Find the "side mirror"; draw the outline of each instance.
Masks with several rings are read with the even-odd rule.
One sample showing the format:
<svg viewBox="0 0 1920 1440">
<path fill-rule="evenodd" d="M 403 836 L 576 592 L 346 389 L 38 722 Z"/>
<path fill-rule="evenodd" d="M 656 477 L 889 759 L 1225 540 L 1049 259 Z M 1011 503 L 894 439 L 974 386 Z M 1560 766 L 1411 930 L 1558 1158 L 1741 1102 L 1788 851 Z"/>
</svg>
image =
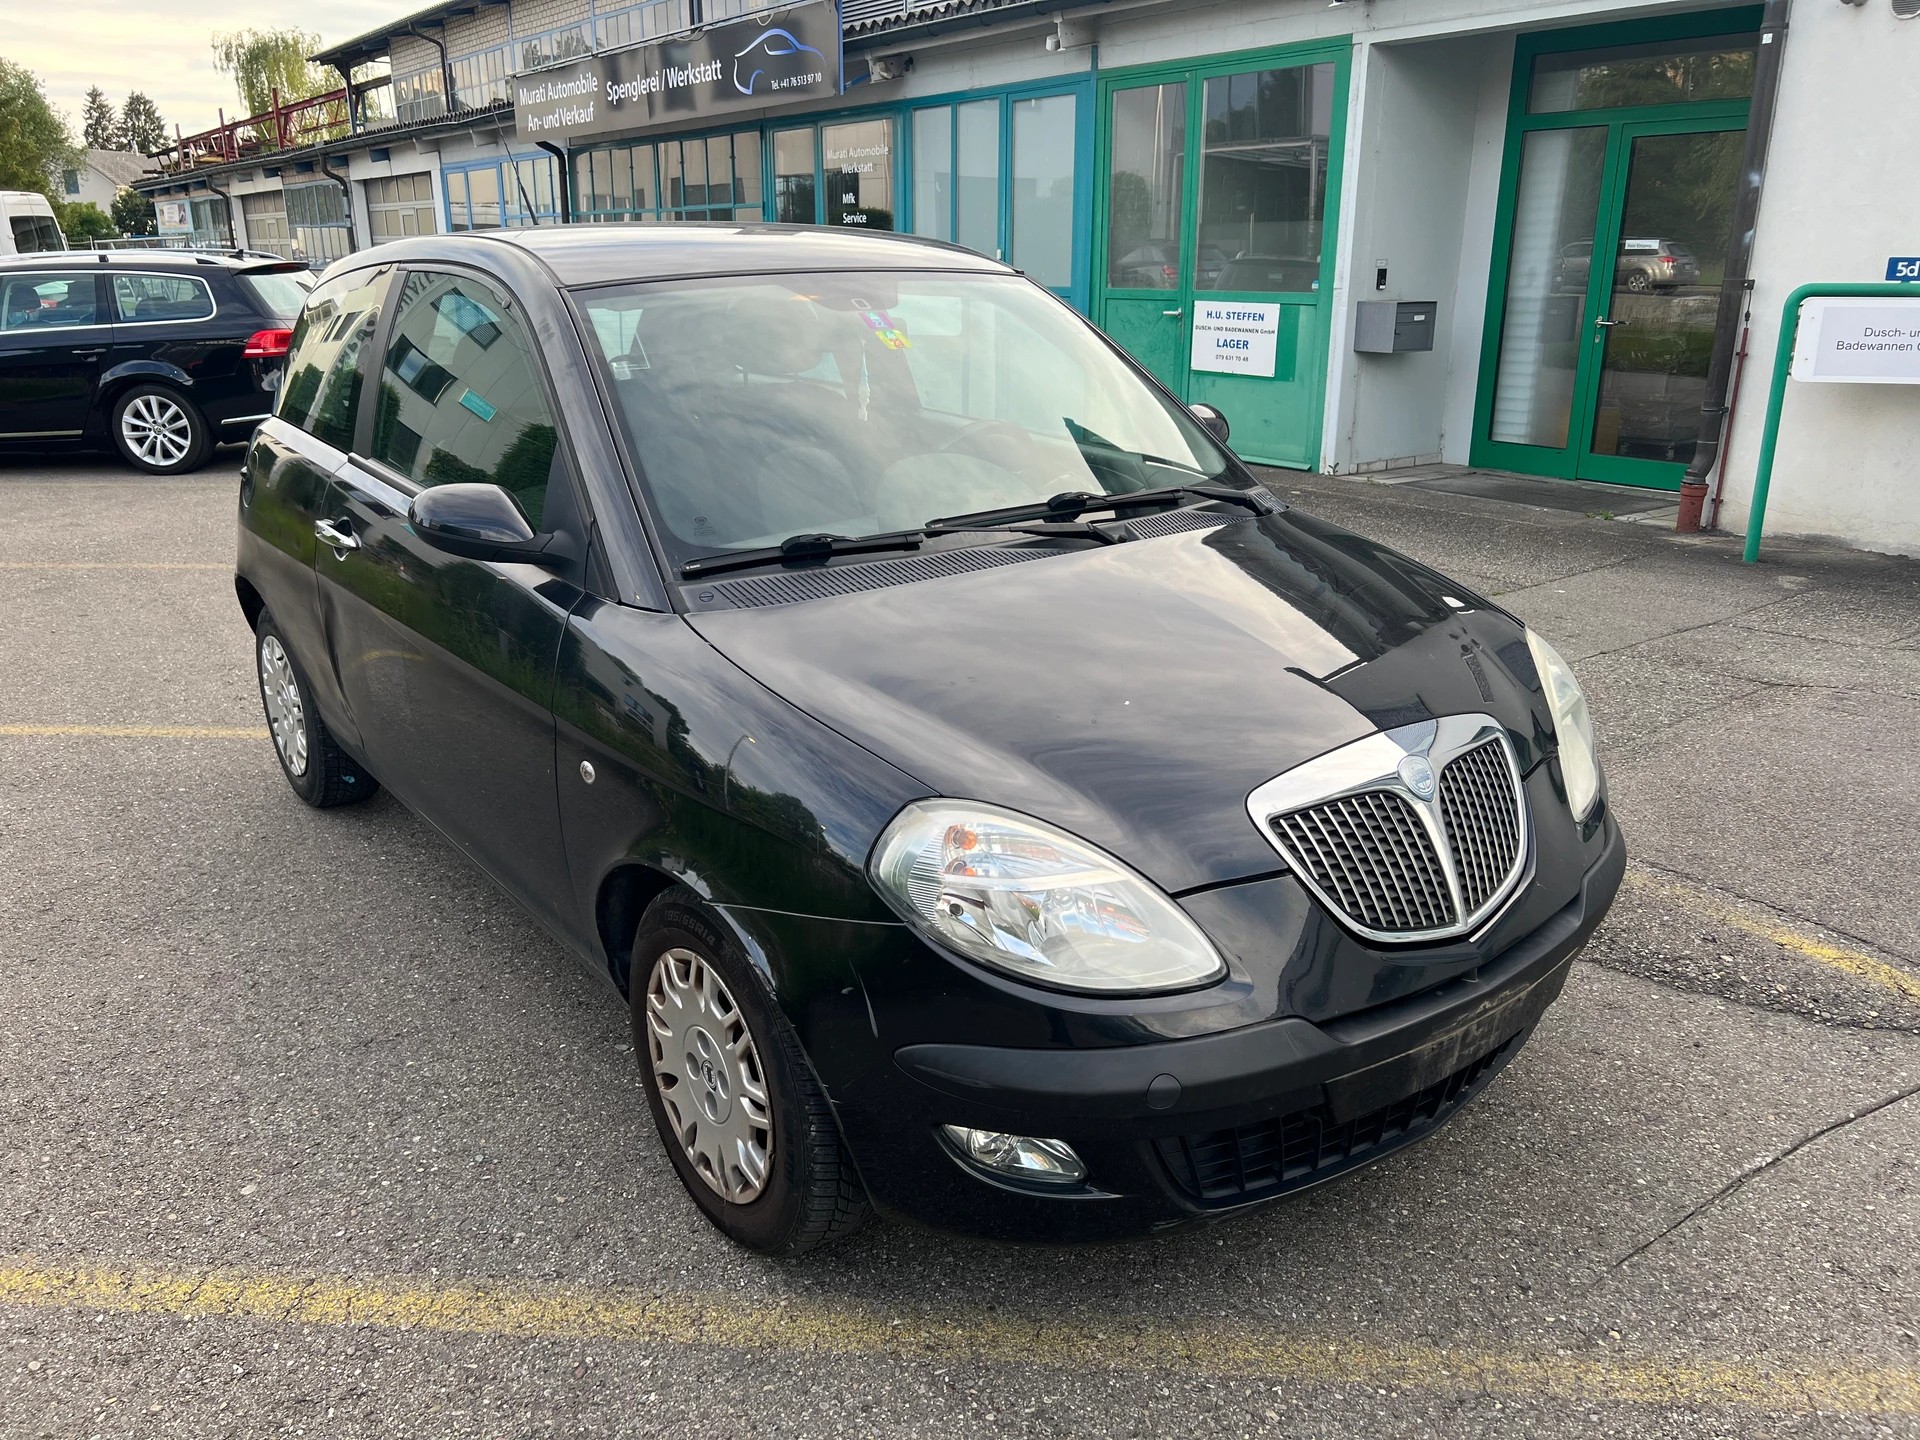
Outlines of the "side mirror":
<svg viewBox="0 0 1920 1440">
<path fill-rule="evenodd" d="M 557 537 L 553 534 L 536 535 L 512 497 L 500 486 L 488 483 L 457 483 L 428 488 L 415 497 L 409 509 L 409 523 L 423 541 L 447 553 L 475 560 L 553 565 L 563 563 L 565 557 L 551 547 Z"/>
<path fill-rule="evenodd" d="M 1229 443 L 1230 429 L 1227 419 L 1221 411 L 1212 405 L 1204 402 L 1196 402 L 1188 407 L 1193 416 L 1214 439 L 1223 444 Z"/>
</svg>

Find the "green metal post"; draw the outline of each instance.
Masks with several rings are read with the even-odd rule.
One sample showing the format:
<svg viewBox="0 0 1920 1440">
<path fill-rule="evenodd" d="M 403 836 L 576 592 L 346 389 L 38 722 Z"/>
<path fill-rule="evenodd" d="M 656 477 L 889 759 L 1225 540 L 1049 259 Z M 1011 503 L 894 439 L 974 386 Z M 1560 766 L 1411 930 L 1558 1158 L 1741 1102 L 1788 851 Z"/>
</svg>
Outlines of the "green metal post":
<svg viewBox="0 0 1920 1440">
<path fill-rule="evenodd" d="M 1783 307 L 1761 447 L 1756 472 L 1746 535 L 1744 561 L 1754 563 L 1758 558 L 1779 429 L 1797 332 L 1800 307 L 1806 298 L 1831 296 L 1861 298 L 1897 297 L 1920 298 L 1920 285 L 1881 282 L 1868 284 L 1816 283 L 1802 285 L 1791 292 Z"/>
</svg>

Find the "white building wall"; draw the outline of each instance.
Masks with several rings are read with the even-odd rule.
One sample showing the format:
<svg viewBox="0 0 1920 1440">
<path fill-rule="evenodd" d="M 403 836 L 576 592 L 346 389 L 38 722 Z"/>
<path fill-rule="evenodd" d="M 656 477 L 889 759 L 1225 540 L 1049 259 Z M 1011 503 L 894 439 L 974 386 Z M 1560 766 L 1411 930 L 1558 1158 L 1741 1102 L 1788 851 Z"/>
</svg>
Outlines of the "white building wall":
<svg viewBox="0 0 1920 1440">
<path fill-rule="evenodd" d="M 1782 306 L 1791 289 L 1808 282 L 1881 282 L 1889 255 L 1920 255 L 1920 172 L 1912 158 L 1912 139 L 1920 130 L 1920 19 L 1899 21 L 1884 0 L 1857 7 L 1802 0 L 1793 10 L 1756 240 L 1751 338 L 1728 450 L 1722 526 L 1739 532 L 1746 523 Z M 1873 550 L 1920 555 L 1920 386 L 1789 383 L 1766 518 L 1767 533 L 1827 536 Z"/>
</svg>

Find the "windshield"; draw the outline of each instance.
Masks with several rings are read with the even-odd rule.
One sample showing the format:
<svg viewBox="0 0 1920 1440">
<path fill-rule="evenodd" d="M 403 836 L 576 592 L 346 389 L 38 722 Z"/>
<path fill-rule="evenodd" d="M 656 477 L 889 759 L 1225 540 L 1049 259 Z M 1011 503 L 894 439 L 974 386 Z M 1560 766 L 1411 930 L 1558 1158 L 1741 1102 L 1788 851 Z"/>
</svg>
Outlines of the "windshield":
<svg viewBox="0 0 1920 1440">
<path fill-rule="evenodd" d="M 286 271 L 261 271 L 242 273 L 239 278 L 267 314 L 286 319 L 290 321 L 298 316 L 308 292 L 312 289 L 315 278 L 309 270 L 290 270 Z"/>
<path fill-rule="evenodd" d="M 674 562 L 736 549 L 771 546 L 803 533 L 858 537 L 919 527 L 936 518 L 1039 503 L 1066 492 L 1117 494 L 1217 479 L 1229 462 L 1193 419 L 1143 382 L 1088 325 L 1045 292 L 1016 276 L 903 273 L 821 274 L 629 284 L 577 296 L 605 362 L 625 431 Z"/>
</svg>

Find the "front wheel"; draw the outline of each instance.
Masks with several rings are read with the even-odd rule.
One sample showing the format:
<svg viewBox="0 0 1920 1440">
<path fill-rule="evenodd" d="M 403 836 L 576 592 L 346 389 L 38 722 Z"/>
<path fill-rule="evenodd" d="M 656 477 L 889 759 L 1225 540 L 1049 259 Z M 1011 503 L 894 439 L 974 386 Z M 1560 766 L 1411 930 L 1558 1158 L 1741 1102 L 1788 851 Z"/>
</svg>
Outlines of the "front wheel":
<svg viewBox="0 0 1920 1440">
<path fill-rule="evenodd" d="M 748 1249 L 772 1255 L 795 1256 L 856 1230 L 869 1214 L 868 1200 L 798 1039 L 737 942 L 703 910 L 691 892 L 676 889 L 654 901 L 640 921 L 632 954 L 631 1005 L 635 1047 L 650 1108 L 671 1162 L 694 1202 L 717 1228 Z"/>
<path fill-rule="evenodd" d="M 204 465 L 213 448 L 209 425 L 196 406 L 172 389 L 157 385 L 139 385 L 127 391 L 114 405 L 111 422 L 112 434 L 117 449 L 130 464 L 150 474 L 172 475 L 188 472 Z"/>
</svg>

